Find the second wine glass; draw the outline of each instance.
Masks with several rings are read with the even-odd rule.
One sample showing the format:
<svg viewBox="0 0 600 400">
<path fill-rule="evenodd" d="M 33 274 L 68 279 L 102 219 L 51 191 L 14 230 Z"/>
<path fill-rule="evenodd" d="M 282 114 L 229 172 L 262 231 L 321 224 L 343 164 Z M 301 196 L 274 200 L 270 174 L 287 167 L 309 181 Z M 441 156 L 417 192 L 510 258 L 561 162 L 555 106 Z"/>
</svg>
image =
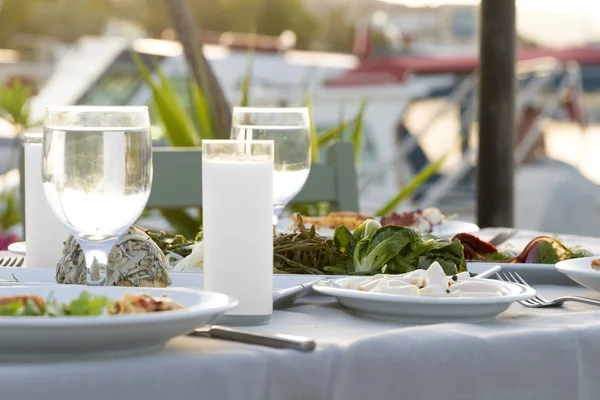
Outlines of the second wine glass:
<svg viewBox="0 0 600 400">
<path fill-rule="evenodd" d="M 308 177 L 311 165 L 311 157 L 310 126 L 309 113 L 307 107 L 293 108 L 267 108 L 233 107 L 231 139 L 240 140 L 273 140 L 274 146 L 273 202 L 274 208 L 273 225 L 277 225 L 278 220 L 286 205 L 300 192 Z"/>
</svg>

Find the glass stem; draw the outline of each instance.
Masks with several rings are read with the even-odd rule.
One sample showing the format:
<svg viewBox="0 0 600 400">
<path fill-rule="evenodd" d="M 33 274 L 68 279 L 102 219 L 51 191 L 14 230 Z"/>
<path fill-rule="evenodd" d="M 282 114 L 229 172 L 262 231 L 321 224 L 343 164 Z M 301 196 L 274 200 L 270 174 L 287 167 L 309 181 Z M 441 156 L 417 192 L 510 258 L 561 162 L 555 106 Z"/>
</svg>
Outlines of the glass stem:
<svg viewBox="0 0 600 400">
<path fill-rule="evenodd" d="M 276 227 L 277 227 L 278 222 L 279 218 L 285 207 L 285 205 L 276 205 L 274 206 L 273 217 L 273 226 Z"/>
<path fill-rule="evenodd" d="M 93 242 L 78 238 L 77 240 L 81 247 L 84 253 L 86 265 L 86 285 L 91 286 L 108 286 L 107 272 L 108 258 L 112 249 L 118 238 L 113 238 L 102 241 L 95 241 Z"/>
</svg>

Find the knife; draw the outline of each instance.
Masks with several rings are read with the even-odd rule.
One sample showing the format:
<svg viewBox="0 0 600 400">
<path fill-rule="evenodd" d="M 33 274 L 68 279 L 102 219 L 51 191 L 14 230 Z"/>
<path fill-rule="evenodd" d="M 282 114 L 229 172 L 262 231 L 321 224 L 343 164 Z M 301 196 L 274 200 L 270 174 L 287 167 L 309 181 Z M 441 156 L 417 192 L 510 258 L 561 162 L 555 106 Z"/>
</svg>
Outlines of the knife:
<svg viewBox="0 0 600 400">
<path fill-rule="evenodd" d="M 473 277 L 477 278 L 487 278 L 501 271 L 501 266 L 497 265 L 493 267 L 478 274 Z"/>
<path fill-rule="evenodd" d="M 273 295 L 273 305 L 274 309 L 279 309 L 287 307 L 291 305 L 298 299 L 312 292 L 314 284 L 318 282 L 323 279 L 319 279 L 306 283 L 293 286 L 288 288 L 275 291 Z"/>
<path fill-rule="evenodd" d="M 503 231 L 498 234 L 490 240 L 487 242 L 494 246 L 498 246 L 504 243 L 514 236 L 517 232 L 517 230 L 515 229 L 510 228 Z"/>
<path fill-rule="evenodd" d="M 316 347 L 316 342 L 309 338 L 300 336 L 279 334 L 268 335 L 234 329 L 218 326 L 208 326 L 204 328 L 199 328 L 188 334 L 188 336 L 198 336 L 244 343 L 269 347 L 280 349 L 291 349 L 303 352 L 312 352 Z"/>
</svg>

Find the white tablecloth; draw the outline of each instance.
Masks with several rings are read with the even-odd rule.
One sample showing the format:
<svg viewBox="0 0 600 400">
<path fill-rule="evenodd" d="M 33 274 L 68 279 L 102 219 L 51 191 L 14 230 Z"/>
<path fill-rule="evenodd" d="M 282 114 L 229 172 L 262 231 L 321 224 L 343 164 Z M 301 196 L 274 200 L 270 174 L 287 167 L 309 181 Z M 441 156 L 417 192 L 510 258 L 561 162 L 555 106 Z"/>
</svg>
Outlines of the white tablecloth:
<svg viewBox="0 0 600 400">
<path fill-rule="evenodd" d="M 532 310 L 516 304 L 490 324 L 446 324 L 414 326 L 354 317 L 330 298 L 310 295 L 291 308 L 275 312 L 271 325 L 247 329 L 311 336 L 319 342 L 315 353 L 305 354 L 287 350 L 277 350 L 200 338 L 180 337 L 170 342 L 164 352 L 122 359 L 54 363 L 0 364 L 0 399 L 21 400 L 43 399 L 48 400 L 80 399 L 93 400 L 120 399 L 134 400 L 225 399 L 283 399 L 337 400 L 400 399 L 511 400 L 515 399 L 566 400 L 597 400 L 600 396 L 600 308 L 583 305 L 568 305 L 560 309 Z M 566 293 L 583 295 L 600 299 L 600 294 L 577 287 L 543 286 L 537 288 L 544 296 L 551 297 Z M 562 239 L 600 252 L 600 239 L 566 237 Z M 537 234 L 522 232 L 513 240 L 515 246 Z M 490 238 L 494 232 L 483 231 L 481 236 Z"/>
</svg>

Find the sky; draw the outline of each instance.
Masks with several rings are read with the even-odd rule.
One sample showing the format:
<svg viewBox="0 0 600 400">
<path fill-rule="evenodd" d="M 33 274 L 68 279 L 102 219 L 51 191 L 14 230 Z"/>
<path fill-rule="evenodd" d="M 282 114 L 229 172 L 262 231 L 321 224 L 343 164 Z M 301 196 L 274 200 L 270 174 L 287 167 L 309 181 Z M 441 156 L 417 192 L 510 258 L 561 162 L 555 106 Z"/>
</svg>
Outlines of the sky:
<svg viewBox="0 0 600 400">
<path fill-rule="evenodd" d="M 541 44 L 562 47 L 560 46 L 580 45 L 590 41 L 600 42 L 600 0 L 516 0 L 518 17 L 517 18 L 517 28 L 520 34 Z M 391 3 L 402 4 L 412 6 L 427 6 L 460 4 L 473 5 L 479 4 L 480 0 L 379 0 Z"/>
</svg>

